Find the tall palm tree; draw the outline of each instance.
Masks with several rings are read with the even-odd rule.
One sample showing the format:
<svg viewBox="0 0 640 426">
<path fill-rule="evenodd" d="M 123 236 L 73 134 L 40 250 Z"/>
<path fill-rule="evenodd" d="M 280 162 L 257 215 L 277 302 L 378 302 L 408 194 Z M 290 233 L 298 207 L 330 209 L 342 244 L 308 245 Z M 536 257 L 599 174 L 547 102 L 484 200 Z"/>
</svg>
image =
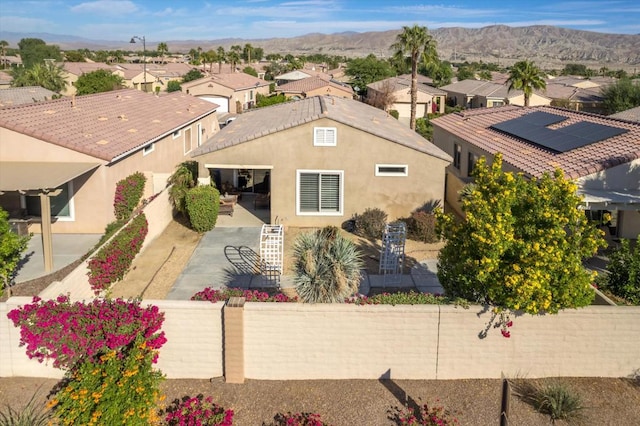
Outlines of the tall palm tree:
<svg viewBox="0 0 640 426">
<path fill-rule="evenodd" d="M 403 31 L 397 35 L 395 43 L 390 47 L 395 50 L 397 56 L 408 56 L 411 62 L 411 88 L 410 92 L 411 96 L 410 128 L 415 131 L 416 121 L 417 97 L 417 76 L 418 65 L 420 61 L 428 64 L 437 58 L 436 43 L 434 39 L 430 36 L 426 27 L 415 25 L 413 27 L 403 26 Z"/>
<path fill-rule="evenodd" d="M 5 68 L 5 61 L 6 49 L 9 45 L 9 43 L 5 40 L 0 40 L 0 49 L 2 65 L 2 68 Z"/>
<path fill-rule="evenodd" d="M 251 62 L 251 56 L 253 51 L 253 47 L 251 44 L 247 43 L 246 43 L 244 47 L 243 52 L 247 62 L 247 64 L 250 64 Z"/>
<path fill-rule="evenodd" d="M 230 63 L 231 67 L 231 71 L 234 72 L 236 71 L 236 66 L 237 64 L 240 60 L 240 56 L 238 52 L 234 50 L 231 51 L 227 53 L 227 58 Z"/>
<path fill-rule="evenodd" d="M 166 63 L 165 56 L 169 53 L 167 43 L 163 42 L 160 42 L 157 47 L 157 51 L 158 53 L 162 58 L 162 63 Z"/>
<path fill-rule="evenodd" d="M 530 103 L 530 98 L 534 90 L 546 89 L 546 84 L 543 72 L 531 61 L 525 60 L 516 63 L 512 66 L 509 72 L 509 78 L 507 81 L 509 90 L 515 89 L 524 91 L 524 106 L 528 107 Z"/>
<path fill-rule="evenodd" d="M 226 54 L 224 48 L 221 46 L 220 45 L 217 49 L 216 54 L 217 52 L 217 59 L 219 68 L 218 72 L 221 73 L 221 66 L 225 59 L 226 58 Z"/>
<path fill-rule="evenodd" d="M 12 74 L 14 78 L 11 85 L 15 87 L 34 86 L 40 86 L 58 93 L 64 89 L 67 83 L 63 76 L 63 71 L 62 67 L 56 65 L 52 62 L 47 62 L 45 63 L 37 63 L 29 68 L 16 68 Z"/>
</svg>

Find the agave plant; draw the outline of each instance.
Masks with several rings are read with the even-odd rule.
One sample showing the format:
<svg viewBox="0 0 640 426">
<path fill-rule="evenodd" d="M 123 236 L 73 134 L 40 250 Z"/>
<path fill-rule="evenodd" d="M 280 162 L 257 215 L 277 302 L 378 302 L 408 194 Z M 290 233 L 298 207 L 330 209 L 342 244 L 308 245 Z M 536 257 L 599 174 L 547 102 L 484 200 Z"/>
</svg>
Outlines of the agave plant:
<svg viewBox="0 0 640 426">
<path fill-rule="evenodd" d="M 37 399 L 37 395 L 40 389 L 37 390 L 32 396 L 26 405 L 21 409 L 15 409 L 7 405 L 4 409 L 0 409 L 0 426 L 45 426 L 51 423 L 52 412 L 43 404 L 40 403 Z"/>
<path fill-rule="evenodd" d="M 361 277 L 360 270 L 363 266 L 360 252 L 354 243 L 340 234 L 337 227 L 326 227 L 314 232 L 301 234 L 294 244 L 295 286 L 301 301 L 309 303 L 321 303 L 344 302 L 345 298 L 350 296 L 357 292 Z"/>
</svg>

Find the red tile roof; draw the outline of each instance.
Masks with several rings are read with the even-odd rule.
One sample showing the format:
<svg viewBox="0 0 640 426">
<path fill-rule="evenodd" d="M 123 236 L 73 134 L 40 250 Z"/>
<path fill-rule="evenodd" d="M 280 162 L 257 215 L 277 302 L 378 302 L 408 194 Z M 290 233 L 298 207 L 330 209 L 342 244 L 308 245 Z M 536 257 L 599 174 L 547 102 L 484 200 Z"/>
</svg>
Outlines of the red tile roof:
<svg viewBox="0 0 640 426">
<path fill-rule="evenodd" d="M 224 73 L 220 74 L 214 74 L 211 76 L 202 78 L 185 83 L 182 84 L 183 89 L 213 82 L 236 91 L 259 87 L 268 86 L 270 83 L 264 80 L 245 73 Z"/>
<path fill-rule="evenodd" d="M 550 172 L 557 168 L 562 169 L 567 177 L 575 179 L 640 158 L 640 123 L 632 123 L 594 114 L 583 113 L 546 106 L 524 108 L 513 106 L 477 109 L 446 115 L 432 120 L 433 125 L 444 130 L 492 155 L 499 152 L 503 154 L 503 161 L 531 176 L 539 177 L 545 172 Z M 626 129 L 626 133 L 562 153 L 556 153 L 520 139 L 491 129 L 490 126 L 508 120 L 520 117 L 534 111 L 542 111 L 566 117 L 568 119 L 551 127 L 565 126 L 583 121 Z"/>
<path fill-rule="evenodd" d="M 132 89 L 125 89 L 105 93 L 67 98 L 7 108 L 0 110 L 0 126 L 24 134 L 107 161 L 112 161 L 128 153 L 136 150 L 174 131 L 199 118 L 215 112 L 217 105 L 179 92 L 160 97 Z"/>
<path fill-rule="evenodd" d="M 311 77 L 292 81 L 277 87 L 277 92 L 294 93 L 304 93 L 320 89 L 326 87 L 332 87 L 347 93 L 353 94 L 353 89 L 349 86 L 340 84 L 326 80 L 318 76 Z"/>
</svg>

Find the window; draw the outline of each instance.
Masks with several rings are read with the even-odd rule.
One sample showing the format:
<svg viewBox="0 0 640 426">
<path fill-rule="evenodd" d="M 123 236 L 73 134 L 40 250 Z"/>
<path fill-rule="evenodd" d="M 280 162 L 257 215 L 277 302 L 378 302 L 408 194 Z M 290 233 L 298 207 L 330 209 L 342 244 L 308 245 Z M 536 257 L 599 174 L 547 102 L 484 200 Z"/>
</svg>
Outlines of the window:
<svg viewBox="0 0 640 426">
<path fill-rule="evenodd" d="M 468 156 L 467 175 L 468 176 L 472 176 L 472 173 L 475 167 L 475 165 L 478 159 L 478 156 L 473 153 L 469 152 Z"/>
<path fill-rule="evenodd" d="M 504 102 L 502 101 L 494 101 L 492 105 L 494 107 L 499 107 L 504 106 Z"/>
<path fill-rule="evenodd" d="M 179 129 L 173 132 L 173 139 L 175 139 L 179 137 L 180 137 L 181 133 L 181 130 Z"/>
<path fill-rule="evenodd" d="M 143 148 L 143 156 L 145 156 L 149 154 L 154 151 L 155 147 L 155 143 L 151 143 L 153 144 L 148 145 Z"/>
<path fill-rule="evenodd" d="M 314 127 L 314 146 L 337 146 L 337 129 L 333 127 Z"/>
<path fill-rule="evenodd" d="M 63 185 L 58 189 L 62 189 L 61 193 L 56 196 L 50 197 L 51 211 L 51 216 L 56 218 L 61 221 L 69 221 L 74 220 L 73 191 L 72 181 L 67 184 Z M 25 196 L 25 202 L 28 215 L 41 216 L 41 211 L 40 196 Z"/>
<path fill-rule="evenodd" d="M 341 215 L 343 208 L 343 171 L 315 171 L 299 170 L 297 173 L 297 214 L 302 215 Z"/>
<path fill-rule="evenodd" d="M 461 166 L 461 146 L 456 143 L 454 143 L 453 162 L 454 167 L 458 169 L 459 170 Z"/>
<path fill-rule="evenodd" d="M 197 146 L 201 146 L 202 142 L 202 138 L 203 132 L 202 125 L 203 124 L 199 123 L 197 125 Z"/>
<path fill-rule="evenodd" d="M 381 164 L 376 164 L 375 176 L 408 176 L 408 165 L 403 165 Z"/>
<path fill-rule="evenodd" d="M 254 91 L 252 90 L 251 89 L 249 99 L 252 100 L 254 99 Z"/>
<path fill-rule="evenodd" d="M 191 128 L 186 128 L 184 131 L 184 154 L 185 154 L 189 153 L 192 149 L 192 135 Z"/>
</svg>

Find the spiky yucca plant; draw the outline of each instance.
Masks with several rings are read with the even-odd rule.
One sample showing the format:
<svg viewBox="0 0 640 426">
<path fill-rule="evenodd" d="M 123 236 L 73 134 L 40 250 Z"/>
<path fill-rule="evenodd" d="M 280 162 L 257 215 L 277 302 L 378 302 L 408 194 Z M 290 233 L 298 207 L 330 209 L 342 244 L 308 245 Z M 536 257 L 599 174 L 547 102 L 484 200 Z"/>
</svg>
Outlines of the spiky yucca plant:
<svg viewBox="0 0 640 426">
<path fill-rule="evenodd" d="M 317 231 L 301 234 L 294 244 L 295 286 L 300 299 L 307 303 L 323 303 L 344 302 L 345 298 L 357 292 L 361 277 L 360 269 L 364 266 L 360 252 L 354 243 L 341 235 L 337 227 L 326 227 Z"/>
</svg>

